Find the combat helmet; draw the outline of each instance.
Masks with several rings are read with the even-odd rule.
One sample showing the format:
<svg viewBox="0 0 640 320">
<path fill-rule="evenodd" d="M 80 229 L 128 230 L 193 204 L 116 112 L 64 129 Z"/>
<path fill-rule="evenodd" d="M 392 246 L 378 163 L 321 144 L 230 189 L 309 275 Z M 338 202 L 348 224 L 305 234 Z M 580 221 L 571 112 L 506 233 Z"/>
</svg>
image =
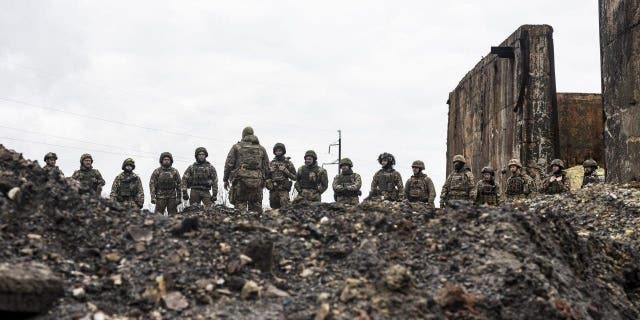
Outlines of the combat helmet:
<svg viewBox="0 0 640 320">
<path fill-rule="evenodd" d="M 482 174 L 486 173 L 490 173 L 493 177 L 495 174 L 495 170 L 490 166 L 485 166 L 481 171 Z"/>
<path fill-rule="evenodd" d="M 508 162 L 507 167 L 513 166 L 511 165 L 515 165 L 518 168 L 522 168 L 522 166 L 521 162 L 517 159 L 512 159 Z"/>
<path fill-rule="evenodd" d="M 45 155 L 44 160 L 45 162 L 49 159 L 57 160 L 58 159 L 56 153 L 50 152 Z"/>
<path fill-rule="evenodd" d="M 346 165 L 350 167 L 353 167 L 353 165 L 352 161 L 348 158 L 342 158 L 339 163 L 339 166 L 342 167 L 344 165 Z"/>
<path fill-rule="evenodd" d="M 122 165 L 122 170 L 125 170 L 125 168 L 127 165 L 131 165 L 133 171 L 135 168 L 135 162 L 132 158 L 129 158 L 125 159 Z"/>
<path fill-rule="evenodd" d="M 173 164 L 173 158 L 171 153 L 169 152 L 162 152 L 159 159 L 160 164 L 162 164 L 162 162 L 163 158 L 168 157 L 170 160 L 170 165 Z"/>
<path fill-rule="evenodd" d="M 555 165 L 560 167 L 561 170 L 564 169 L 564 162 L 562 160 L 558 159 L 553 159 L 555 160 L 552 160 L 550 165 L 553 166 Z"/>
<path fill-rule="evenodd" d="M 419 160 L 417 160 L 413 162 L 411 167 L 414 168 L 418 168 L 422 170 L 426 169 L 425 168 L 425 165 L 423 161 Z"/>
<path fill-rule="evenodd" d="M 249 135 L 254 135 L 254 131 L 252 127 L 248 126 L 244 128 L 242 132 L 242 138 L 243 138 Z"/>
<path fill-rule="evenodd" d="M 308 157 L 309 156 L 313 158 L 315 162 L 317 160 L 317 156 L 316 152 L 312 150 L 309 150 L 305 152 L 304 158 Z"/>
<path fill-rule="evenodd" d="M 583 162 L 583 167 L 591 167 L 595 169 L 599 168 L 598 167 L 598 163 L 593 159 L 588 159 Z"/>
<path fill-rule="evenodd" d="M 205 155 L 205 157 L 208 157 L 208 152 L 206 148 L 204 147 L 199 147 L 195 149 L 194 155 L 197 161 L 197 155 L 201 152 L 203 152 Z"/>
<path fill-rule="evenodd" d="M 452 162 L 459 162 L 466 163 L 466 161 L 463 155 L 461 155 L 457 154 L 459 155 L 454 155 L 453 160 L 452 158 Z"/>
<path fill-rule="evenodd" d="M 273 148 L 273 153 L 274 155 L 277 149 L 281 149 L 283 151 L 283 155 L 287 154 L 286 153 L 286 148 L 284 144 L 282 143 L 276 143 Z"/>
<path fill-rule="evenodd" d="M 380 154 L 378 158 L 378 163 L 379 161 L 380 165 L 383 160 L 387 160 L 388 164 L 388 165 L 392 166 L 396 164 L 395 159 L 395 158 L 392 154 L 385 152 L 381 154 Z"/>
</svg>

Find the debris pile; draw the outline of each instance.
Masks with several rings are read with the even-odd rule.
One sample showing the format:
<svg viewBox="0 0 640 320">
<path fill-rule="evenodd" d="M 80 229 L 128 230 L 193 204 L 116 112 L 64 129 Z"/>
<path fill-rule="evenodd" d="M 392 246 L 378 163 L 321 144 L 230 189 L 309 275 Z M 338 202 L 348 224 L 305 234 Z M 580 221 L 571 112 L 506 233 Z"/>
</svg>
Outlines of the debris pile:
<svg viewBox="0 0 640 320">
<path fill-rule="evenodd" d="M 334 204 L 299 204 L 257 215 L 219 206 L 206 210 L 190 208 L 175 216 L 163 217 L 144 211 L 129 210 L 109 200 L 80 195 L 70 179 L 50 179 L 38 164 L 0 146 L 0 180 L 23 191 L 19 203 L 0 194 L 0 261 L 15 266 L 26 263 L 45 265 L 62 281 L 62 297 L 36 318 L 116 319 L 129 318 L 167 319 L 180 317 L 246 319 L 368 319 L 445 318 L 476 319 L 587 319 L 640 317 L 640 253 L 637 240 L 640 193 L 632 188 L 600 186 L 581 191 L 566 199 L 545 196 L 530 202 L 526 208 L 485 208 L 458 202 L 443 212 L 407 203 L 365 202 L 353 208 Z M 0 272 L 0 291 L 3 279 Z"/>
</svg>

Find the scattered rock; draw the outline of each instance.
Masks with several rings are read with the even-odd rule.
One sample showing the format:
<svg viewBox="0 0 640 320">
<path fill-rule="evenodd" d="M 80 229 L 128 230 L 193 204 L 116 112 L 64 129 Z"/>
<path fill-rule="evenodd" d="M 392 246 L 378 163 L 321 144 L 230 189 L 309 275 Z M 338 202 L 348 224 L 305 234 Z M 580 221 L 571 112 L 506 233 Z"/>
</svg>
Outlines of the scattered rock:
<svg viewBox="0 0 640 320">
<path fill-rule="evenodd" d="M 246 281 L 241 291 L 241 298 L 244 300 L 255 299 L 259 297 L 260 292 L 260 288 L 256 282 L 249 280 L 251 281 Z"/>
<path fill-rule="evenodd" d="M 166 308 L 173 310 L 179 311 L 184 309 L 188 307 L 189 303 L 186 299 L 181 293 L 177 291 L 173 291 L 166 294 L 161 298 Z"/>
</svg>

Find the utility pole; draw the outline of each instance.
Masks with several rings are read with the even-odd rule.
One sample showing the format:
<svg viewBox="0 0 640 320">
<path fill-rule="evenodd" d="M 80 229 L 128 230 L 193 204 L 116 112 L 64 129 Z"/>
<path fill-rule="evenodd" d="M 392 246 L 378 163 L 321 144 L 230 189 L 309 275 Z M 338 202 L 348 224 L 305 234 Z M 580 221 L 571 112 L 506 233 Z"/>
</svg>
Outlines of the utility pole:
<svg viewBox="0 0 640 320">
<path fill-rule="evenodd" d="M 340 163 L 342 157 L 341 156 L 342 144 L 341 141 L 341 130 L 338 130 L 338 138 L 337 142 L 335 142 L 329 145 L 329 149 L 328 152 L 330 155 L 331 151 L 331 147 L 338 147 L 338 159 L 333 162 L 327 163 L 323 163 L 322 166 L 326 165 L 337 164 L 338 166 L 338 172 L 340 172 L 340 167 L 339 163 Z"/>
</svg>

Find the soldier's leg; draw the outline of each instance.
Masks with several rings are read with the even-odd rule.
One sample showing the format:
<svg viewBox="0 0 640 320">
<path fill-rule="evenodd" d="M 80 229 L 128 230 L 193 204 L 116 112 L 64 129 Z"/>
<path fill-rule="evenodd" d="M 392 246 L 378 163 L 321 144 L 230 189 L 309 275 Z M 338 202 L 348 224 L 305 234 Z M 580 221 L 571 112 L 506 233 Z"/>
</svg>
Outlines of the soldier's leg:
<svg viewBox="0 0 640 320">
<path fill-rule="evenodd" d="M 211 199 L 211 193 L 207 190 L 200 190 L 200 198 L 205 208 L 207 208 L 211 207 L 213 203 Z"/>
<path fill-rule="evenodd" d="M 252 190 L 248 205 L 250 211 L 261 213 L 263 212 L 262 206 L 262 202 L 263 196 L 262 189 L 257 189 Z"/>
<path fill-rule="evenodd" d="M 177 214 L 177 209 L 178 203 L 176 199 L 174 198 L 169 198 L 171 199 L 167 199 L 167 210 L 168 214 Z"/>
<path fill-rule="evenodd" d="M 288 206 L 290 203 L 290 198 L 289 191 L 281 191 L 279 192 L 280 206 L 283 207 Z"/>
<path fill-rule="evenodd" d="M 247 209 L 247 190 L 245 190 L 244 186 L 243 188 L 240 181 L 236 181 L 238 182 L 234 185 L 234 202 L 233 204 L 235 208 L 242 211 L 246 211 Z"/>
<path fill-rule="evenodd" d="M 198 190 L 194 189 L 191 189 L 190 191 L 189 204 L 190 206 L 195 204 L 199 204 L 200 202 L 198 195 Z"/>
<path fill-rule="evenodd" d="M 165 210 L 167 207 L 167 199 L 158 199 L 156 200 L 155 213 L 161 214 L 164 214 Z"/>
<path fill-rule="evenodd" d="M 280 198 L 280 192 L 276 191 L 270 191 L 269 196 L 270 207 L 273 209 L 277 209 L 281 207 Z"/>
</svg>

